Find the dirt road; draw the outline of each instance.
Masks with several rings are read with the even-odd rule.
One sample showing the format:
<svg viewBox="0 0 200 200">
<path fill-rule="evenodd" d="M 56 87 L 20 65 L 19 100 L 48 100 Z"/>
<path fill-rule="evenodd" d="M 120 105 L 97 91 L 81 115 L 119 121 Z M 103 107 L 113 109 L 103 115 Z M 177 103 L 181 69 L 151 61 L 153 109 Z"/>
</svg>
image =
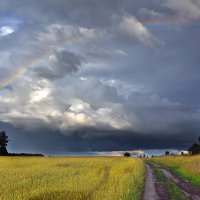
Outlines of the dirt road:
<svg viewBox="0 0 200 200">
<path fill-rule="evenodd" d="M 200 190 L 198 189 L 193 185 L 190 182 L 182 180 L 177 177 L 176 177 L 169 172 L 169 171 L 165 169 L 161 169 L 161 170 L 165 176 L 173 181 L 182 191 L 189 199 L 194 200 L 200 200 Z"/>
<path fill-rule="evenodd" d="M 145 187 L 143 196 L 143 200 L 170 200 L 172 199 L 167 187 L 166 184 L 163 184 L 156 181 L 153 168 L 158 167 L 159 167 L 165 176 L 167 178 L 171 180 L 176 184 L 189 200 L 200 200 L 200 190 L 194 186 L 194 185 L 187 181 L 181 179 L 177 177 L 172 174 L 166 169 L 165 169 L 158 165 L 150 164 L 152 165 L 146 164 L 146 170 Z"/>
<path fill-rule="evenodd" d="M 143 198 L 143 200 L 158 200 L 158 196 L 156 192 L 155 185 L 155 181 L 154 179 L 152 170 L 148 164 L 146 164 L 146 171 L 145 184 L 145 188 Z"/>
</svg>

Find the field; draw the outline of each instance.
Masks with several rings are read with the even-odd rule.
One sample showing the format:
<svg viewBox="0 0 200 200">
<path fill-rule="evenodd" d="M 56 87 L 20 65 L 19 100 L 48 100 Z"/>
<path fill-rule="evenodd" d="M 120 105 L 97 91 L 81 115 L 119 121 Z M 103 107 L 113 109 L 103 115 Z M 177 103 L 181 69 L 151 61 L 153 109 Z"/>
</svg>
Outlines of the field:
<svg viewBox="0 0 200 200">
<path fill-rule="evenodd" d="M 181 177 L 190 181 L 196 185 L 200 187 L 200 156 L 166 156 L 162 157 L 156 157 L 149 159 L 149 161 L 157 163 L 163 165 L 167 167 L 174 173 L 180 177 Z"/>
<path fill-rule="evenodd" d="M 70 157 L 15 157 L 0 157 L 0 200 L 40 200 L 44 199 L 53 200 L 108 200 L 137 200 L 141 199 L 144 183 L 144 164 L 141 159 L 120 157 L 84 157 L 80 158 Z"/>
</svg>

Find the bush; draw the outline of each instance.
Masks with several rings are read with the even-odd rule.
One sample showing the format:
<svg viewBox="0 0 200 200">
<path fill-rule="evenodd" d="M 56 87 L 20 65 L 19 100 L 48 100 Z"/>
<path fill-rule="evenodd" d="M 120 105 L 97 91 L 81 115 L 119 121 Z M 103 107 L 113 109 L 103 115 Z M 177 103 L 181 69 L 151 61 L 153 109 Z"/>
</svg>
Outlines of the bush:
<svg viewBox="0 0 200 200">
<path fill-rule="evenodd" d="M 124 155 L 126 157 L 130 157 L 130 153 L 129 152 L 125 152 Z"/>
</svg>

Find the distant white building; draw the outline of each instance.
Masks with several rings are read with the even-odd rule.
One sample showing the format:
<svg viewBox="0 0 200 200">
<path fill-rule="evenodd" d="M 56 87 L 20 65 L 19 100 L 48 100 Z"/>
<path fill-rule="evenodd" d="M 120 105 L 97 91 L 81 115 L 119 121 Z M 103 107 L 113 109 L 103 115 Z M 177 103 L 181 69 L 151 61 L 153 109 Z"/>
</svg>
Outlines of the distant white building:
<svg viewBox="0 0 200 200">
<path fill-rule="evenodd" d="M 179 154 L 184 155 L 189 155 L 189 152 L 184 150 L 179 152 L 181 153 Z"/>
</svg>

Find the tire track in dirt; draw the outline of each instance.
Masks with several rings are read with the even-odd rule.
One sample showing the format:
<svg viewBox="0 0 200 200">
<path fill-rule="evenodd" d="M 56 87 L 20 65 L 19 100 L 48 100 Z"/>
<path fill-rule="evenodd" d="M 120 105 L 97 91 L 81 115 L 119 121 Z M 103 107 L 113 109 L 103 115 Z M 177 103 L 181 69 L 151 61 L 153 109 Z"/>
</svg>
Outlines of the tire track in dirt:
<svg viewBox="0 0 200 200">
<path fill-rule="evenodd" d="M 200 200 L 200 190 L 194 186 L 194 185 L 187 181 L 181 179 L 171 174 L 168 170 L 164 169 L 161 168 L 161 170 L 165 176 L 173 181 L 182 191 L 190 200 Z"/>
<path fill-rule="evenodd" d="M 149 165 L 147 163 L 145 167 L 146 169 L 145 184 L 144 192 L 143 196 L 143 200 L 159 200 L 158 196 L 156 191 L 154 178 L 153 176 L 153 172 Z"/>
<path fill-rule="evenodd" d="M 181 190 L 186 196 L 188 199 L 193 200 L 200 200 L 200 189 L 193 185 L 191 182 L 181 179 L 178 177 L 174 175 L 165 168 L 164 168 L 160 165 L 153 163 L 151 163 L 152 166 L 160 168 L 160 169 L 166 177 L 173 181 Z"/>
</svg>

